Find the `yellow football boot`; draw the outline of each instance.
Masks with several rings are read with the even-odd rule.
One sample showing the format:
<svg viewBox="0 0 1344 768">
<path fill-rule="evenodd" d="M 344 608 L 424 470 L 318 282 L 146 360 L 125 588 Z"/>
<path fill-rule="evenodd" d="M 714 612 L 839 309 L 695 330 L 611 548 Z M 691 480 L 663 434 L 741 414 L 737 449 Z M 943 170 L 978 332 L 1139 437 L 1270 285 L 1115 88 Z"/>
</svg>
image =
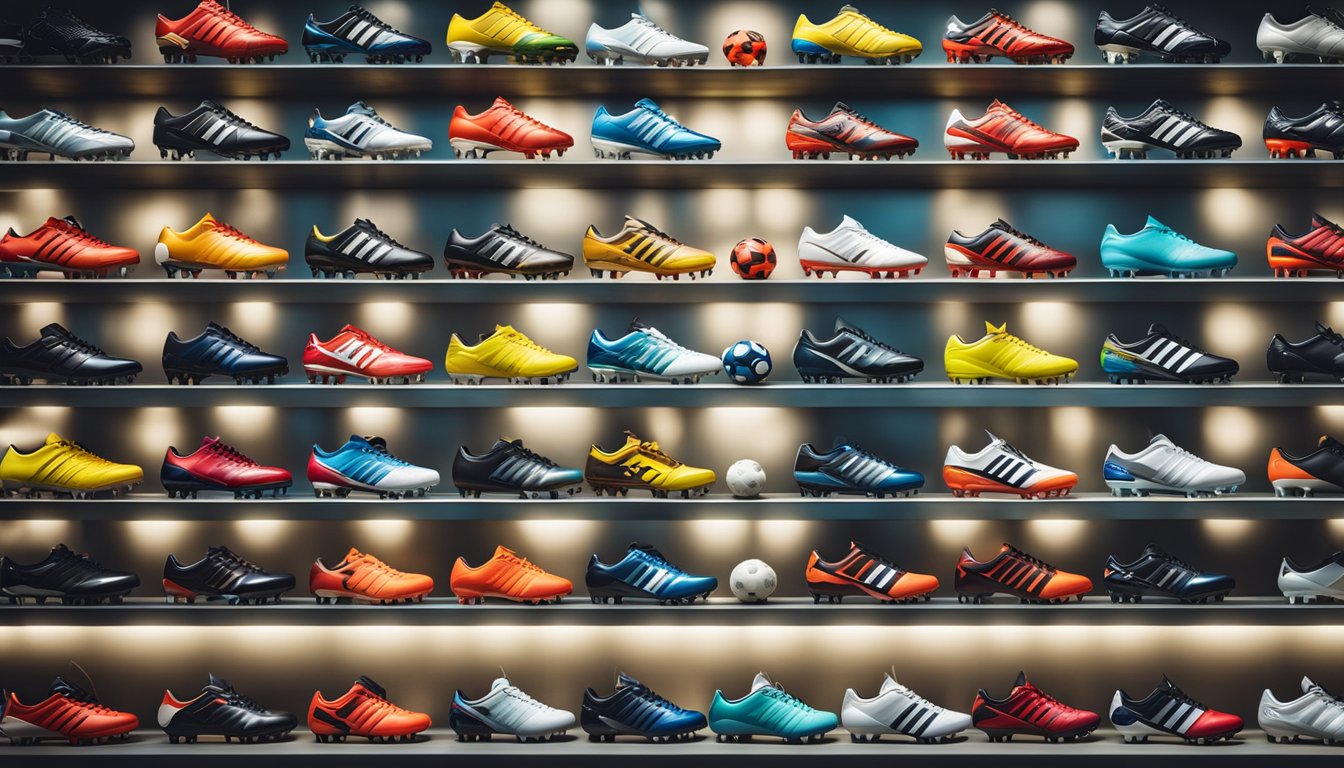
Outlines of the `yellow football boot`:
<svg viewBox="0 0 1344 768">
<path fill-rule="evenodd" d="M 710 275 L 716 263 L 715 254 L 685 245 L 645 221 L 626 215 L 621 231 L 607 238 L 590 225 L 583 239 L 583 257 L 593 276 L 601 279 L 604 272 L 610 272 L 612 278 L 619 278 L 631 271 L 650 272 L 660 279 L 670 275 L 675 281 L 684 273 L 692 278 Z"/>
<path fill-rule="evenodd" d="M 1034 383 L 1038 384 L 1066 382 L 1079 368 L 1076 360 L 1052 354 L 1036 347 L 1006 331 L 1006 324 L 996 326 L 986 321 L 986 336 L 969 344 L 956 335 L 949 338 L 945 350 L 945 367 L 948 378 L 955 383 L 986 383 L 990 378 L 1009 379 L 1021 383 Z"/>
<path fill-rule="evenodd" d="M 455 62 L 487 64 L 489 55 L 506 55 L 523 64 L 572 62 L 577 58 L 578 48 L 575 42 L 544 30 L 500 2 L 496 2 L 485 13 L 475 19 L 467 19 L 455 13 L 451 19 L 446 38 L 450 54 Z"/>
<path fill-rule="evenodd" d="M 591 446 L 584 473 L 584 477 L 596 494 L 625 495 L 632 489 L 649 490 L 655 497 L 667 498 L 670 492 L 680 491 L 683 498 L 706 493 L 716 479 L 714 470 L 685 465 L 665 454 L 656 442 L 647 442 L 626 430 L 626 443 L 612 453 L 605 452 L 595 445 Z"/>
<path fill-rule="evenodd" d="M 31 497 L 43 492 L 58 494 L 73 494 L 76 498 L 89 497 L 99 492 L 121 493 L 142 482 L 145 476 L 140 466 L 111 462 L 92 453 L 77 443 L 65 440 L 52 432 L 41 447 L 26 455 L 11 444 L 0 462 L 0 483 L 6 496 L 15 491 Z"/>
<path fill-rule="evenodd" d="M 575 358 L 553 352 L 537 344 L 524 334 L 509 326 L 496 326 L 495 332 L 474 346 L 467 346 L 455 333 L 451 337 L 445 360 L 445 367 L 453 382 L 479 384 L 483 378 L 502 378 L 514 383 L 532 383 L 534 379 L 540 379 L 542 384 L 565 381 L 579 364 Z"/>
<path fill-rule="evenodd" d="M 158 264 L 164 267 L 169 278 L 176 277 L 179 270 L 186 276 L 197 277 L 203 269 L 223 270 L 230 279 L 239 275 L 256 276 L 264 273 L 270 278 L 287 265 L 289 256 L 286 250 L 262 244 L 232 226 L 217 220 L 208 212 L 198 223 L 180 233 L 167 227 L 163 229 L 155 249 L 155 257 Z"/>
<path fill-rule="evenodd" d="M 800 63 L 840 63 L 842 55 L 865 59 L 870 64 L 889 64 L 909 63 L 922 52 L 922 44 L 918 39 L 889 29 L 875 22 L 850 5 L 844 5 L 836 17 L 823 24 L 813 24 L 804 14 L 799 16 L 793 33 L 792 48 Z"/>
</svg>

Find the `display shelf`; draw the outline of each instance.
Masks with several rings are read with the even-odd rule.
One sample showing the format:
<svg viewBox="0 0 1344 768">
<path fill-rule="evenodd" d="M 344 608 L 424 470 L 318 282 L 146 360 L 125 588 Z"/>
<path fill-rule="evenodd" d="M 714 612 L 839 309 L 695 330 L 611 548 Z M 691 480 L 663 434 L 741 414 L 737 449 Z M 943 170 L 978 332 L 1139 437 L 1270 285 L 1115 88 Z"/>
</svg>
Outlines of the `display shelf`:
<svg viewBox="0 0 1344 768">
<path fill-rule="evenodd" d="M 921 149 L 923 159 L 885 162 L 805 161 L 769 161 L 563 160 L 552 162 L 516 160 L 312 161 L 194 161 L 50 162 L 43 160 L 5 163 L 0 190 L 27 190 L 32 188 L 190 190 L 262 189 L 275 190 L 316 189 L 572 189 L 580 182 L 585 189 L 629 189 L 792 188 L 812 190 L 890 189 L 896 183 L 903 189 L 1095 189 L 1101 177 L 1108 189 L 1196 189 L 1218 187 L 1243 188 L 1251 177 L 1258 189 L 1336 189 L 1344 187 L 1341 165 L 1330 161 L 1234 160 L 1163 160 L 951 161 L 940 145 Z M 582 143 L 573 150 L 581 157 L 590 151 Z"/>
<path fill-rule="evenodd" d="M 376 94 L 383 99 L 419 99 L 448 92 L 455 98 L 493 99 L 497 95 L 516 97 L 606 97 L 624 95 L 664 98 L 793 98 L 799 95 L 799 81 L 805 79 L 809 88 L 833 98 L 994 98 L 1010 92 L 1015 97 L 1092 97 L 1098 94 L 1151 98 L 1157 91 L 1172 99 L 1181 95 L 1282 95 L 1300 90 L 1316 94 L 1318 84 L 1336 72 L 1327 65 L 1285 66 L 1224 64 L 1208 66 L 1070 64 L 1056 67 L 956 66 L 927 61 L 940 55 L 932 50 L 914 65 L 897 67 L 769 65 L 758 69 L 703 67 L 684 69 L 580 66 L 556 67 L 421 65 L 397 67 L 351 63 L 336 66 L 300 64 L 249 66 L 212 65 L 8 66 L 0 83 L 0 97 L 9 99 L 39 94 L 48 99 L 101 99 L 112 93 L 138 98 L 199 99 L 202 94 L 248 98 L 350 99 L 350 94 Z"/>
<path fill-rule="evenodd" d="M 658 383 L 603 384 L 571 382 L 558 385 L 463 385 L 444 383 L 401 385 L 374 385 L 351 383 L 339 385 L 289 384 L 236 386 L 231 382 L 189 386 L 149 384 L 109 387 L 42 385 L 3 387 L 6 407 L 56 406 L 110 408 L 177 407 L 208 407 L 230 405 L 264 405 L 289 408 L 344 408 L 360 406 L 432 408 L 585 407 L 589 408 L 704 407 L 771 407 L 815 409 L 1085 407 L 1103 408 L 1300 407 L 1340 404 L 1344 391 L 1340 384 L 1284 384 L 1256 382 L 1209 385 L 1169 384 L 1127 385 L 1076 381 L 1059 385 L 1032 385 L 1001 382 L 984 385 L 955 385 L 931 370 L 920 375 L 935 380 L 902 384 L 811 384 L 784 382 L 747 386 L 706 381 L 690 385 Z M 303 379 L 302 371 L 291 371 L 288 380 Z M 159 378 L 160 372 L 151 370 L 144 378 Z M 431 376 L 446 379 L 448 375 L 435 372 Z M 590 377 L 582 370 L 574 376 Z"/>
<path fill-rule="evenodd" d="M 1236 740 L 1206 747 L 1192 747 L 1179 740 L 1162 739 L 1143 745 L 1126 745 L 1116 732 L 1104 728 L 1082 743 L 1051 744 L 1039 739 L 1021 739 L 1008 743 L 990 743 L 979 731 L 968 731 L 956 742 L 921 746 L 903 738 L 889 737 L 878 743 L 853 743 L 841 729 L 831 733 L 822 743 L 798 746 L 764 738 L 745 743 L 719 744 L 708 729 L 694 741 L 660 745 L 633 739 L 597 744 L 588 741 L 579 728 L 552 742 L 522 744 L 507 736 L 488 742 L 459 743 L 447 728 L 433 728 L 413 743 L 377 744 L 358 739 L 335 745 L 319 743 L 301 727 L 287 741 L 259 746 L 202 742 L 187 747 L 169 744 L 161 732 L 147 729 L 137 732 L 127 741 L 96 748 L 49 746 L 23 748 L 21 755 L 40 760 L 42 767 L 126 766 L 136 768 L 178 768 L 187 756 L 193 766 L 234 766 L 262 751 L 277 765 L 295 768 L 368 765 L 371 759 L 385 766 L 473 766 L 568 766 L 681 768 L 687 765 L 740 768 L 772 767 L 805 768 L 840 760 L 845 766 L 890 766 L 893 761 L 910 760 L 920 766 L 958 766 L 991 764 L 997 768 L 1072 768 L 1082 763 L 1092 768 L 1131 768 L 1139 760 L 1155 759 L 1193 768 L 1281 768 L 1290 757 L 1294 766 L 1338 765 L 1340 748 L 1317 743 L 1269 744 L 1261 731 L 1243 731 Z"/>
<path fill-rule="evenodd" d="M 413 606 L 319 605 L 310 597 L 288 597 L 278 604 L 241 606 L 168 604 L 161 597 L 129 598 L 119 605 L 73 607 L 60 605 L 0 606 L 0 618 L 12 626 L 112 626 L 135 625 L 208 626 L 478 626 L 482 625 L 557 626 L 838 626 L 887 624 L 973 626 L 989 625 L 1176 626 L 1200 625 L 1303 626 L 1344 624 L 1344 606 L 1328 603 L 1290 605 L 1283 597 L 1230 597 L 1221 603 L 1186 605 L 1170 600 L 1115 605 L 1104 593 L 1093 593 L 1082 600 L 1062 605 L 1027 605 L 1006 596 L 984 605 L 961 604 L 952 595 L 914 604 L 883 604 L 855 597 L 842 604 L 814 603 L 811 597 L 772 598 L 764 604 L 743 604 L 731 597 L 718 597 L 690 606 L 664 606 L 651 601 L 595 605 L 583 593 L 568 597 L 560 604 L 536 606 L 495 601 L 480 605 L 459 605 L 454 597 L 433 597 Z"/>
<path fill-rule="evenodd" d="M 1344 283 L 1335 278 L 1272 279 L 1264 265 L 1256 263 L 1241 266 L 1250 274 L 1263 269 L 1265 277 L 1178 280 L 1160 279 L 1068 278 L 1060 280 L 991 279 L 956 279 L 930 276 L 945 273 L 941 263 L 929 267 L 931 275 L 902 280 L 842 279 L 772 279 L 765 281 L 659 281 L 645 275 L 620 280 L 577 278 L 550 281 L 425 279 L 412 281 L 292 279 L 227 280 L 223 279 L 0 280 L 0 301 L 12 304 L 35 302 L 86 303 L 131 303 L 145 301 L 191 304 L 228 302 L 339 303 L 388 302 L 467 304 L 527 303 L 638 304 L 740 302 L 754 301 L 823 304 L 974 302 L 979 303 L 1009 303 L 1068 300 L 1083 303 L 1125 303 L 1278 302 L 1298 304 L 1337 301 L 1344 292 Z M 142 264 L 137 274 L 149 276 L 159 271 L 153 264 Z M 306 267 L 296 261 L 293 271 L 306 273 Z"/>
<path fill-rule="evenodd" d="M 433 493 L 417 499 L 389 500 L 358 494 L 342 500 L 318 499 L 296 488 L 291 496 L 239 501 L 220 494 L 192 500 L 169 499 L 165 494 L 137 493 L 127 497 L 93 500 L 0 498 L 0 516 L 10 520 L 51 519 L 90 521 L 161 520 L 226 521 L 249 519 L 315 521 L 382 519 L 433 520 L 539 520 L 649 521 L 773 519 L 792 520 L 1029 520 L 1054 519 L 1139 520 L 1324 520 L 1342 516 L 1338 497 L 1278 498 L 1269 494 L 1244 494 L 1198 499 L 1171 497 L 1120 498 L 1103 493 L 1082 493 L 1058 499 L 1025 500 L 1005 497 L 956 498 L 946 493 L 927 493 L 905 498 L 880 500 L 860 497 L 811 498 L 793 494 L 770 494 L 749 501 L 718 493 L 694 499 L 655 499 L 647 495 L 612 498 L 585 494 L 553 500 L 525 500 L 500 496 L 465 499 L 454 493 Z"/>
</svg>

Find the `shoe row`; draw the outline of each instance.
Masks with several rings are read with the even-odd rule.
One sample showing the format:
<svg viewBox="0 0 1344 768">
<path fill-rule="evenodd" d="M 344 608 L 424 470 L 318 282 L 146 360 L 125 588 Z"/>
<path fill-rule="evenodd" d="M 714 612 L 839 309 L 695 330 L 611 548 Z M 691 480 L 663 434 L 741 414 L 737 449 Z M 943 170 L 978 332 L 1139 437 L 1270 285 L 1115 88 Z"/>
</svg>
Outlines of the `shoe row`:
<svg viewBox="0 0 1344 768">
<path fill-rule="evenodd" d="M 26 564 L 0 557 L 0 594 L 12 603 L 60 601 L 68 605 L 118 604 L 142 583 L 136 574 L 108 568 L 60 544 L 38 563 Z M 960 603 L 983 604 L 1000 594 L 1032 604 L 1061 604 L 1083 599 L 1095 586 L 1086 575 L 1064 571 L 1006 542 L 994 556 L 982 561 L 963 548 L 954 571 L 954 588 Z M 845 597 L 865 597 L 888 605 L 928 601 L 941 584 L 935 575 L 911 572 L 862 544 L 852 542 L 848 551 L 830 561 L 814 550 L 807 557 L 804 573 L 807 590 L 815 602 L 842 603 Z M 608 564 L 594 554 L 587 563 L 584 586 L 594 605 L 639 600 L 676 605 L 706 600 L 720 585 L 716 576 L 693 574 L 675 566 L 654 546 L 636 542 L 618 559 Z M 242 605 L 271 603 L 296 587 L 294 575 L 269 572 L 223 546 L 211 547 L 200 561 L 183 563 L 170 554 L 164 564 L 162 584 L 167 602 Z M 1111 554 L 1104 565 L 1101 584 L 1113 603 L 1141 602 L 1144 598 L 1174 599 L 1183 604 L 1221 602 L 1237 585 L 1233 576 L 1202 570 L 1150 543 L 1136 558 L 1127 562 Z M 434 579 L 428 575 L 398 571 L 373 555 L 353 548 L 338 562 L 329 565 L 317 557 L 309 573 L 309 589 L 319 604 L 402 604 L 420 602 L 433 591 Z M 461 605 L 482 604 L 488 598 L 535 605 L 559 603 L 574 591 L 571 581 L 549 572 L 510 549 L 499 545 L 489 559 L 477 567 L 458 557 L 453 566 L 448 586 Z M 1286 556 L 1279 565 L 1276 585 L 1291 604 L 1344 598 L 1344 553 L 1337 552 L 1314 564 L 1301 564 Z M 764 565 L 759 585 L 749 585 L 735 570 L 729 582 L 735 597 L 746 603 L 763 602 L 778 588 L 774 570 Z"/>
</svg>

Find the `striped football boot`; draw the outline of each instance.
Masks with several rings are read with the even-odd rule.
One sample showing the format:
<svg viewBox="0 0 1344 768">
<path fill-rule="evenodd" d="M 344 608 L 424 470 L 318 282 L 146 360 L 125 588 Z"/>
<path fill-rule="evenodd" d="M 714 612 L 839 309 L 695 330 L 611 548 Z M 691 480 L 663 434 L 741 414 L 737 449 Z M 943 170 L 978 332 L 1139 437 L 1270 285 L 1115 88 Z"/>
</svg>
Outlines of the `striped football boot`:
<svg viewBox="0 0 1344 768">
<path fill-rule="evenodd" d="M 943 472 L 944 479 L 954 496 L 978 496 L 982 493 L 1003 493 L 1031 499 L 1067 495 L 1079 480 L 1075 473 L 1055 468 L 1033 460 L 1011 444 L 987 431 L 990 443 L 978 452 L 969 455 L 956 445 L 949 446 Z"/>
<path fill-rule="evenodd" d="M 58 219 L 52 216 L 40 227 L 27 235 L 20 235 L 11 228 L 0 239 L 0 277 L 36 276 L 38 272 L 47 271 L 58 272 L 69 278 L 103 278 L 115 276 L 124 277 L 139 263 L 140 257 L 136 250 L 107 243 L 88 232 L 73 215 Z"/>
<path fill-rule="evenodd" d="M 344 383 L 347 376 L 363 377 L 373 384 L 406 384 L 423 382 L 425 376 L 434 366 L 429 360 L 405 354 L 380 341 L 364 330 L 347 324 L 338 334 L 328 341 L 323 341 L 311 333 L 303 354 L 303 367 L 310 383 Z"/>
<path fill-rule="evenodd" d="M 414 465 L 390 454 L 385 440 L 381 437 L 352 435 L 346 443 L 333 451 L 326 451 L 317 445 L 313 445 L 307 469 L 307 476 L 318 498 L 333 496 L 343 498 L 348 497 L 352 491 L 357 490 L 378 494 L 380 498 L 423 497 L 428 490 L 439 483 L 439 473 L 432 469 Z"/>
<path fill-rule="evenodd" d="M 1189 743 L 1208 745 L 1224 739 L 1230 739 L 1243 728 L 1243 720 L 1239 716 L 1214 710 L 1188 696 L 1164 675 L 1156 689 L 1143 699 L 1134 699 L 1122 690 L 1117 690 L 1111 702 L 1110 717 L 1113 726 L 1121 733 L 1126 743 L 1147 742 L 1149 735 L 1170 735 L 1182 738 Z"/>
<path fill-rule="evenodd" d="M 993 8 L 981 18 L 971 23 L 962 22 L 955 14 L 947 22 L 943 45 L 949 63 L 985 63 L 995 56 L 1003 56 L 1018 64 L 1062 64 L 1072 56 L 1075 50 L 1073 45 L 1065 41 L 1035 32 L 1002 11 Z"/>
<path fill-rule="evenodd" d="M 1005 542 L 996 556 L 987 561 L 977 561 L 968 549 L 964 549 L 955 570 L 955 586 L 959 602 L 978 604 L 987 602 L 992 595 L 1000 593 L 1018 597 L 1023 603 L 1066 603 L 1076 596 L 1079 601 L 1093 588 L 1089 577 L 1061 570 Z"/>
<path fill-rule="evenodd" d="M 1145 336 L 1132 342 L 1121 341 L 1115 334 L 1108 334 L 1101 351 L 1101 365 L 1112 383 L 1142 383 L 1146 381 L 1172 381 L 1197 384 L 1226 383 L 1240 370 L 1236 361 L 1208 353 L 1169 331 L 1159 322 L 1150 326 Z"/>
<path fill-rule="evenodd" d="M 633 155 L 649 155 L 671 159 L 708 159 L 721 149 L 721 142 L 716 138 L 691 130 L 663 111 L 652 99 L 645 98 L 637 101 L 634 110 L 618 115 L 610 114 L 605 106 L 599 106 L 594 116 L 591 132 L 591 142 L 597 158 L 631 159 Z"/>
<path fill-rule="evenodd" d="M 599 278 L 609 271 L 612 278 L 617 280 L 632 271 L 652 273 L 659 279 L 670 276 L 675 281 L 683 274 L 694 280 L 696 276 L 710 276 L 716 263 L 714 254 L 684 244 L 644 220 L 626 214 L 621 230 L 610 236 L 603 236 L 593 225 L 588 228 L 583 241 L 583 257 L 593 276 Z"/>
<path fill-rule="evenodd" d="M 1134 62 L 1143 53 L 1155 55 L 1165 62 L 1190 63 L 1217 63 L 1231 51 L 1230 43 L 1200 31 L 1158 3 L 1150 3 L 1136 15 L 1127 19 L 1116 19 L 1104 10 L 1099 14 L 1094 33 L 1094 42 L 1101 51 L 1107 63 L 1120 64 Z"/>
<path fill-rule="evenodd" d="M 43 109 L 25 117 L 15 119 L 0 109 L 0 160 L 27 160 L 30 154 L 47 155 L 52 160 L 59 156 L 77 160 L 119 160 L 128 158 L 135 145 L 133 140 L 128 137 L 90 126 L 60 111 L 49 109 Z"/>
<path fill-rule="evenodd" d="M 1334 272 L 1337 276 L 1344 276 L 1344 228 L 1316 212 L 1307 231 L 1299 235 L 1291 235 L 1280 225 L 1276 224 L 1267 242 L 1267 259 L 1275 277 L 1307 277 L 1310 271 Z"/>
<path fill-rule="evenodd" d="M 996 98 L 981 117 L 969 120 L 957 109 L 953 110 L 947 122 L 944 137 L 944 145 L 953 159 L 988 160 L 993 153 L 1005 153 L 1009 159 L 1033 160 L 1065 158 L 1080 145 L 1076 138 L 1048 130 Z"/>
<path fill-rule="evenodd" d="M 587 365 L 595 381 L 618 383 L 623 380 L 664 380 L 674 383 L 698 383 L 701 377 L 715 374 L 723 367 L 718 357 L 688 349 L 677 343 L 656 328 L 643 324 L 636 317 L 631 323 L 626 334 L 617 338 L 609 338 L 598 329 L 594 329 L 590 337 L 587 354 Z"/>
<path fill-rule="evenodd" d="M 841 559 L 831 562 L 823 560 L 815 549 L 810 553 L 806 569 L 806 578 L 809 592 L 817 604 L 825 597 L 828 603 L 840 603 L 846 595 L 868 596 L 883 603 L 914 603 L 922 599 L 927 602 L 940 583 L 935 576 L 910 572 L 878 555 L 859 543 L 852 542 L 849 552 Z"/>
<path fill-rule="evenodd" d="M 575 358 L 554 352 L 538 344 L 521 332 L 508 325 L 497 325 L 493 333 L 482 336 L 478 344 L 469 346 L 455 333 L 451 336 L 445 359 L 445 368 L 453 383 L 479 384 L 486 378 L 506 379 L 511 383 L 562 383 L 577 369 L 578 363 Z"/>
<path fill-rule="evenodd" d="M 158 47 L 166 63 L 196 62 L 198 56 L 225 58 L 231 63 L 258 63 L 288 53 L 288 43 L 282 38 L 259 30 L 224 6 L 214 0 L 201 0 L 198 6 L 181 19 L 173 20 L 158 14 L 155 31 Z"/>
<path fill-rule="evenodd" d="M 395 128 L 379 115 L 373 108 L 361 100 L 348 107 L 346 113 L 338 117 L 324 118 L 318 109 L 309 118 L 304 143 L 313 159 L 363 158 L 376 160 L 417 158 L 432 149 L 432 139 Z"/>
<path fill-rule="evenodd" d="M 999 273 L 1020 274 L 1027 278 L 1045 276 L 1057 278 L 1067 276 L 1077 265 L 1076 257 L 1050 247 L 1032 236 L 1019 230 L 1000 218 L 979 234 L 968 236 L 955 230 L 950 234 L 944 249 L 945 260 L 953 277 L 996 277 Z"/>
</svg>

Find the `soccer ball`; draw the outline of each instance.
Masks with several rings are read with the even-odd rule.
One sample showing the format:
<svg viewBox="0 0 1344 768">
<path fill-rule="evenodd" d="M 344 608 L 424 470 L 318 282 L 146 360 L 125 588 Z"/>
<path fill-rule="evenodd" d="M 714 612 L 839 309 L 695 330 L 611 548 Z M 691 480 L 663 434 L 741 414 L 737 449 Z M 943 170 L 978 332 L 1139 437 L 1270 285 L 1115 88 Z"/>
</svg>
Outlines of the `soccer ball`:
<svg viewBox="0 0 1344 768">
<path fill-rule="evenodd" d="M 766 479 L 765 472 L 759 463 L 751 459 L 743 459 L 735 462 L 729 467 L 725 476 L 725 480 L 733 496 L 739 498 L 756 498 L 763 489 Z"/>
<path fill-rule="evenodd" d="M 747 30 L 739 30 L 730 34 L 725 40 L 723 46 L 723 52 L 731 66 L 764 66 L 767 48 L 764 36 L 758 32 Z"/>
<path fill-rule="evenodd" d="M 735 597 L 744 603 L 763 603 L 774 593 L 777 586 L 777 577 L 773 567 L 758 559 L 749 559 L 738 564 L 730 574 L 730 586 Z"/>
<path fill-rule="evenodd" d="M 726 348 L 721 357 L 725 372 L 735 384 L 754 384 L 765 380 L 772 368 L 770 353 L 761 343 L 750 340 L 741 340 Z"/>
<path fill-rule="evenodd" d="M 777 258 L 774 248 L 768 241 L 755 237 L 741 240 L 734 246 L 730 258 L 730 265 L 733 271 L 744 280 L 763 280 L 768 278 L 777 264 Z"/>
</svg>

